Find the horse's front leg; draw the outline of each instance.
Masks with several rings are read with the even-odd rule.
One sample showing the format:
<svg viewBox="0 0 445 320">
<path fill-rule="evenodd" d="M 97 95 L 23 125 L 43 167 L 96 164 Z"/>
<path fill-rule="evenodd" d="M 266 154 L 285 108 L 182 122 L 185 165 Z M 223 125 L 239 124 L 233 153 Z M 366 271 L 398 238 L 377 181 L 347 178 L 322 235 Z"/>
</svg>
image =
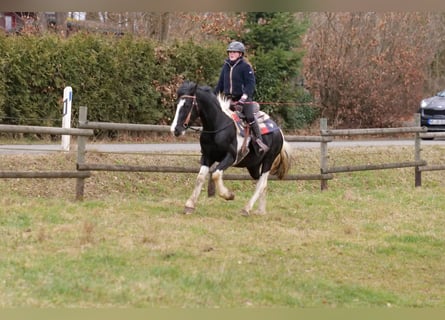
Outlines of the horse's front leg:
<svg viewBox="0 0 445 320">
<path fill-rule="evenodd" d="M 226 200 L 233 200 L 235 196 L 233 192 L 231 191 L 224 185 L 223 180 L 223 170 L 218 169 L 213 172 L 212 177 L 213 181 L 214 181 L 216 189 L 218 193 L 218 195 Z"/>
<path fill-rule="evenodd" d="M 190 197 L 186 202 L 184 210 L 184 214 L 192 214 L 195 209 L 197 201 L 203 186 L 206 180 L 206 178 L 209 172 L 209 167 L 204 165 L 202 165 L 199 172 L 195 183 L 195 187 Z"/>
<path fill-rule="evenodd" d="M 259 204 L 259 214 L 266 214 L 266 203 L 267 185 L 269 173 L 269 171 L 267 172 L 262 173 L 256 184 L 255 192 L 243 209 L 242 208 L 241 214 L 245 216 L 248 216 L 257 200 L 260 199 Z"/>
<path fill-rule="evenodd" d="M 214 171 L 212 175 L 212 179 L 215 185 L 217 192 L 219 196 L 226 200 L 233 200 L 235 197 L 234 193 L 227 188 L 224 184 L 223 179 L 223 174 L 226 169 L 230 167 L 234 163 L 236 154 L 235 150 L 232 152 L 228 152 L 224 158 L 217 166 Z"/>
</svg>

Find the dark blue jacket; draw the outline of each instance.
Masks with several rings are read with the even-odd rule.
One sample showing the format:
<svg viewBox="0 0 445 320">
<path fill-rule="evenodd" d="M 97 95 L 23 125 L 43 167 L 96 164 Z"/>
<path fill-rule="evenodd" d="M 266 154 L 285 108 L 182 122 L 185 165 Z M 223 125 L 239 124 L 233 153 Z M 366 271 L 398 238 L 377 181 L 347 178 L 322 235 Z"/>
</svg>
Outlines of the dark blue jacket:
<svg viewBox="0 0 445 320">
<path fill-rule="evenodd" d="M 254 73 L 251 65 L 244 60 L 242 56 L 234 62 L 232 62 L 228 59 L 226 59 L 222 67 L 218 83 L 215 89 L 215 94 L 223 93 L 227 96 L 232 96 L 234 100 L 238 100 L 243 94 L 247 94 L 248 98 L 247 100 L 253 100 L 253 96 L 255 89 L 256 82 Z"/>
</svg>

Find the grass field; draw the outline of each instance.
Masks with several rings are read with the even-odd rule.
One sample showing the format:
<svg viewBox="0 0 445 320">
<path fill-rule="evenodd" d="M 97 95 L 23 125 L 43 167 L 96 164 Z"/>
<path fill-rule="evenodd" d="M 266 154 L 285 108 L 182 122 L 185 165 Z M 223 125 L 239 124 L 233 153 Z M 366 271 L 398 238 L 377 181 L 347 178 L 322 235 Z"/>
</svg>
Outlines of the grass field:
<svg viewBox="0 0 445 320">
<path fill-rule="evenodd" d="M 181 214 L 185 201 L 192 191 L 195 175 L 188 174 L 132 173 L 97 172 L 87 180 L 84 202 L 75 202 L 75 179 L 4 179 L 0 185 L 0 307 L 206 307 L 210 308 L 315 307 L 441 307 L 445 307 L 445 171 L 423 173 L 423 187 L 414 188 L 414 168 L 338 174 L 328 182 L 329 190 L 321 192 L 319 181 L 269 181 L 268 215 L 244 217 L 238 213 L 252 193 L 253 181 L 226 181 L 227 185 L 236 192 L 235 200 L 230 202 L 217 198 L 208 198 L 203 191 L 196 213 L 186 216 Z M 412 148 L 360 148 L 332 150 L 330 162 L 337 165 L 414 160 Z M 36 156 L 0 156 L 2 170 L 74 170 L 76 154 L 60 153 Z M 190 154 L 181 158 L 171 155 L 123 155 L 88 154 L 87 161 L 120 164 L 175 164 L 187 166 L 199 166 L 197 154 Z M 292 173 L 318 173 L 319 150 L 296 150 Z M 445 148 L 424 147 L 423 156 L 431 164 L 445 160 Z"/>
</svg>

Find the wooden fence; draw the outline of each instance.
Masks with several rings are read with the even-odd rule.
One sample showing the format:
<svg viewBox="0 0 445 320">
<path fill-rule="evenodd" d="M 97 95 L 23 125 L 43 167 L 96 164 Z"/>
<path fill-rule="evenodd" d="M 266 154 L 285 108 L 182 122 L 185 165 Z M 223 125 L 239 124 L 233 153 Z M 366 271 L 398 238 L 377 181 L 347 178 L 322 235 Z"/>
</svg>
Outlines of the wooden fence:
<svg viewBox="0 0 445 320">
<path fill-rule="evenodd" d="M 0 171 L 0 178 L 47 178 L 51 179 L 56 178 L 77 178 L 76 189 L 76 199 L 80 200 L 83 198 L 84 190 L 84 180 L 92 175 L 90 171 L 80 171 L 76 169 L 75 171 Z M 5 125 L 0 125 L 0 132 L 13 133 L 33 133 L 42 134 L 65 135 L 76 136 L 85 138 L 85 137 L 94 135 L 94 131 L 90 129 L 64 128 L 47 127 L 37 126 L 6 125 Z"/>
<path fill-rule="evenodd" d="M 445 137 L 445 133 L 426 133 L 427 129 L 420 126 L 420 116 L 416 113 L 414 126 L 410 127 L 390 128 L 358 129 L 333 130 L 328 128 L 326 119 L 321 119 L 320 126 L 320 136 L 307 136 L 285 135 L 286 140 L 290 142 L 320 142 L 320 173 L 288 175 L 284 180 L 320 180 L 321 191 L 328 188 L 328 180 L 333 179 L 334 174 L 357 171 L 390 169 L 412 167 L 414 168 L 415 186 L 421 186 L 421 173 L 425 171 L 445 170 L 445 165 L 428 166 L 426 162 L 421 159 L 421 138 Z M 166 166 L 138 166 L 91 163 L 86 162 L 86 150 L 87 138 L 93 135 L 94 130 L 114 130 L 160 132 L 170 132 L 170 127 L 165 125 L 155 125 L 91 122 L 87 121 L 87 107 L 79 107 L 79 120 L 77 129 L 28 126 L 0 125 L 0 132 L 21 133 L 34 133 L 78 136 L 77 141 L 77 162 L 75 171 L 47 172 L 0 171 L 0 178 L 76 178 L 76 199 L 83 200 L 85 179 L 91 176 L 91 171 L 118 171 L 133 172 L 198 173 L 199 168 L 190 168 Z M 328 144 L 333 141 L 335 137 L 342 136 L 373 135 L 391 135 L 411 133 L 415 136 L 413 140 L 414 148 L 414 161 L 377 164 L 367 164 L 352 166 L 329 166 Z M 225 180 L 251 180 L 250 176 L 246 174 L 225 174 Z M 272 176 L 271 181 L 277 178 Z"/>
<path fill-rule="evenodd" d="M 414 161 L 408 162 L 387 163 L 379 164 L 368 164 L 353 166 L 348 166 L 328 167 L 328 141 L 332 141 L 329 139 L 321 142 L 321 150 L 320 169 L 322 173 L 340 173 L 358 171 L 387 169 L 413 167 L 415 168 L 415 185 L 420 186 L 421 177 L 419 168 L 426 165 L 425 161 L 421 160 L 420 151 L 421 151 L 420 144 L 421 140 L 420 133 L 426 132 L 426 128 L 420 126 L 420 118 L 415 115 L 415 126 L 411 127 L 391 128 L 358 129 L 332 130 L 328 129 L 327 123 L 327 119 L 323 118 L 320 123 L 320 132 L 322 137 L 331 138 L 337 136 L 351 136 L 364 135 L 387 134 L 415 133 L 414 144 Z M 327 189 L 327 180 L 321 180 L 321 190 Z"/>
</svg>

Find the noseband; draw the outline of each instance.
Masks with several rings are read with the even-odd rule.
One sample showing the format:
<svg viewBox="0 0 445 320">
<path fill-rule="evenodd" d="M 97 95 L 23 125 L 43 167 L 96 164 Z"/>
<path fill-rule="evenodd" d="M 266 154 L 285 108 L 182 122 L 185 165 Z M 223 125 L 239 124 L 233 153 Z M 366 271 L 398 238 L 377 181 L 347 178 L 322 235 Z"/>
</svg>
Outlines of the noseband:
<svg viewBox="0 0 445 320">
<path fill-rule="evenodd" d="M 180 96 L 180 99 L 184 99 L 188 98 L 189 99 L 193 99 L 192 102 L 192 107 L 189 112 L 185 120 L 184 119 L 183 127 L 186 129 L 190 128 L 189 123 L 193 109 L 196 108 L 197 113 L 199 111 L 198 106 L 195 95 L 184 95 Z"/>
<path fill-rule="evenodd" d="M 193 109 L 195 109 L 199 117 L 199 107 L 197 102 L 196 95 L 183 95 L 178 98 L 180 99 L 193 99 L 192 102 L 192 107 L 189 112 L 185 120 L 184 119 L 183 127 L 186 129 L 190 129 L 195 131 L 199 131 L 202 133 L 213 134 L 225 129 L 233 123 L 230 122 L 225 126 L 217 130 L 211 131 L 206 131 L 198 129 L 195 129 L 189 125 L 189 123 Z"/>
</svg>

